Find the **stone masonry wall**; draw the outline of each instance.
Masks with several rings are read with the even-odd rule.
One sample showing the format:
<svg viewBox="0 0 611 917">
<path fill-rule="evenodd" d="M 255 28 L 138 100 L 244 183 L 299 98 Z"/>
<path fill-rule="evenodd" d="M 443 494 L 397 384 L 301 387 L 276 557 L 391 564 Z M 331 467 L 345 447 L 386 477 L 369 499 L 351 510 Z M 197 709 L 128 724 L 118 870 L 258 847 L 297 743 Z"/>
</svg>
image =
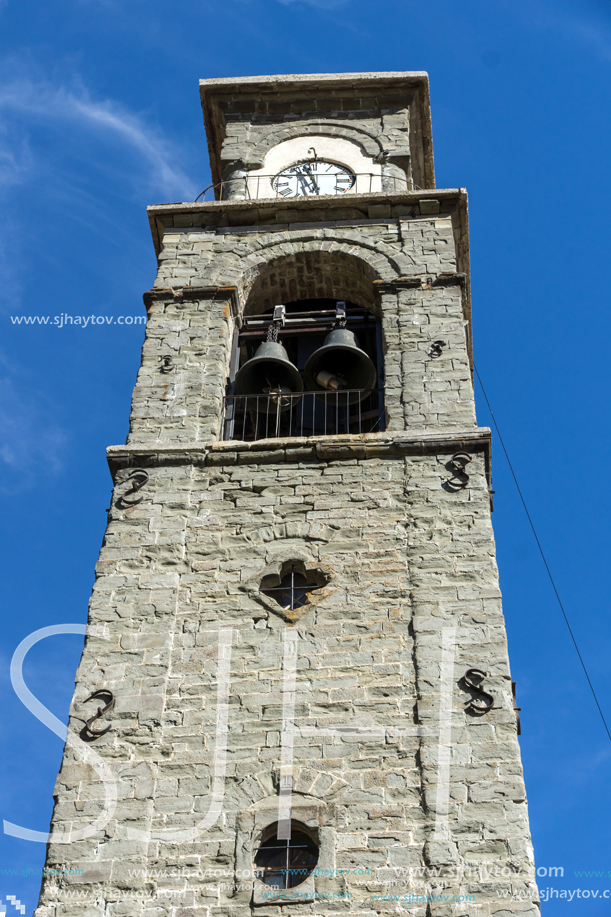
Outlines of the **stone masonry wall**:
<svg viewBox="0 0 611 917">
<path fill-rule="evenodd" d="M 383 295 L 381 308 L 384 345 L 385 402 L 387 413 L 387 430 L 435 430 L 440 432 L 457 428 L 468 429 L 476 425 L 474 395 L 467 350 L 460 288 L 456 286 L 430 288 L 414 288 L 400 289 Z M 432 346 L 440 340 L 439 353 Z"/>
<path fill-rule="evenodd" d="M 483 453 L 474 452 L 468 489 L 452 490 L 446 465 L 451 455 L 273 462 L 274 453 L 241 453 L 219 443 L 208 455 L 186 461 L 179 454 L 120 460 L 113 504 L 91 604 L 90 623 L 104 626 L 107 637 L 87 637 L 69 725 L 78 734 L 96 704 L 83 705 L 90 692 L 107 686 L 117 695 L 111 730 L 94 745 L 118 779 L 118 804 L 106 826 L 81 842 L 50 845 L 47 866 L 83 869 L 83 875 L 45 881 L 37 917 L 166 917 L 217 917 L 252 913 L 252 858 L 261 827 L 276 820 L 282 714 L 283 642 L 287 628 L 299 631 L 295 720 L 297 726 L 385 726 L 384 733 L 353 737 L 305 735 L 295 737 L 293 814 L 318 832 L 325 875 L 313 879 L 313 901 L 255 906 L 255 914 L 374 913 L 396 912 L 389 895 L 475 895 L 473 904 L 411 904 L 413 917 L 481 917 L 538 913 L 527 900 L 536 896 L 490 520 Z M 487 670 L 496 706 L 483 718 L 465 712 L 469 694 L 454 683 L 447 841 L 435 840 L 440 747 L 439 728 L 440 630 L 447 625 L 456 627 L 455 679 L 471 665 Z M 210 809 L 217 713 L 217 651 L 220 627 L 233 629 L 226 779 L 222 811 L 208 830 L 185 842 L 162 836 L 197 825 Z M 328 579 L 293 626 L 256 599 L 260 576 L 280 561 L 292 559 L 323 570 Z M 58 782 L 53 827 L 84 827 L 99 815 L 105 793 L 98 777 L 76 749 L 67 748 Z M 133 462 L 151 473 L 139 506 L 120 508 Z M 394 735 L 391 727 L 430 726 L 429 735 Z M 312 454 L 312 444 L 290 442 L 292 453 Z M 512 890 L 527 894 L 526 901 L 502 900 Z M 475 880 L 483 865 L 493 864 L 492 875 Z"/>
<path fill-rule="evenodd" d="M 308 89 L 280 98 L 277 92 L 260 93 L 254 98 L 240 92 L 221 95 L 217 100 L 223 138 L 219 152 L 220 166 L 225 177 L 232 172 L 237 164 L 256 169 L 261 165 L 267 152 L 285 140 L 297 137 L 320 136 L 343 137 L 359 144 L 365 154 L 375 160 L 384 152 L 401 165 L 403 175 L 413 176 L 418 184 L 424 187 L 424 174 L 416 93 L 390 93 L 378 90 L 362 95 L 347 96 L 340 90 L 327 89 L 324 96 L 314 98 Z"/>
<path fill-rule="evenodd" d="M 142 352 L 142 360 L 133 394 L 128 442 L 160 442 L 189 443 L 216 439 L 219 435 L 222 404 L 226 389 L 230 340 L 234 324 L 229 301 L 224 298 L 217 299 L 213 296 L 194 302 L 171 298 L 154 303 L 150 309 Z M 162 372 L 162 359 L 167 356 L 171 357 L 173 368 L 169 373 Z"/>
</svg>

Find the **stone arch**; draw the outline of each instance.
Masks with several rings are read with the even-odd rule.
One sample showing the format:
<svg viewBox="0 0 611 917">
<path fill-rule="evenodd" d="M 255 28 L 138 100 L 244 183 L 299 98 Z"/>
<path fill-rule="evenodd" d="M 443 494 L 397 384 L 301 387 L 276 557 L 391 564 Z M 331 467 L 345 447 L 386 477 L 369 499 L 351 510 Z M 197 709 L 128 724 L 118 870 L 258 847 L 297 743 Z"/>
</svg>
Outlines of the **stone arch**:
<svg viewBox="0 0 611 917">
<path fill-rule="evenodd" d="M 312 798 L 335 802 L 345 790 L 349 790 L 349 783 L 337 773 L 298 765 L 293 765 L 293 789 L 295 793 Z M 258 772 L 233 782 L 235 801 L 245 809 L 271 801 L 277 803 L 280 780 L 280 768 L 275 766 L 270 769 Z"/>
<path fill-rule="evenodd" d="M 268 151 L 277 144 L 285 140 L 301 136 L 320 135 L 342 137 L 358 144 L 368 156 L 375 158 L 383 152 L 383 144 L 379 137 L 361 126 L 357 126 L 349 122 L 321 120 L 304 122 L 298 121 L 290 125 L 283 125 L 266 133 L 256 143 L 249 155 L 249 163 L 260 165 Z"/>
<path fill-rule="evenodd" d="M 254 251 L 223 266 L 217 275 L 207 277 L 208 282 L 220 285 L 237 285 L 244 312 L 254 314 L 268 309 L 283 302 L 311 298 L 328 298 L 347 299 L 366 308 L 378 310 L 378 295 L 373 281 L 390 281 L 412 271 L 408 258 L 395 252 L 386 253 L 373 240 L 369 243 L 347 232 L 338 231 L 334 239 L 313 238 L 313 233 L 297 232 L 279 242 L 276 233 L 256 240 Z"/>
</svg>

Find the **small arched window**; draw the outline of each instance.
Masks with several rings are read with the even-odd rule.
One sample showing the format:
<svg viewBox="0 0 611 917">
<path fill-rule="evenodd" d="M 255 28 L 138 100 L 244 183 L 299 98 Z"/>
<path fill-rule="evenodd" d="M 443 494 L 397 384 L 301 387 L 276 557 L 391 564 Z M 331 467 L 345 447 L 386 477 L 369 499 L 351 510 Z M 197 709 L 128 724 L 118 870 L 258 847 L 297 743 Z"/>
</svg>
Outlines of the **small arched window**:
<svg viewBox="0 0 611 917">
<path fill-rule="evenodd" d="M 311 831 L 299 822 L 291 821 L 290 839 L 277 839 L 278 823 L 271 824 L 263 833 L 259 848 L 255 856 L 254 869 L 255 877 L 268 886 L 279 889 L 290 889 L 302 883 L 313 871 L 317 864 L 319 852 L 317 843 Z"/>
</svg>

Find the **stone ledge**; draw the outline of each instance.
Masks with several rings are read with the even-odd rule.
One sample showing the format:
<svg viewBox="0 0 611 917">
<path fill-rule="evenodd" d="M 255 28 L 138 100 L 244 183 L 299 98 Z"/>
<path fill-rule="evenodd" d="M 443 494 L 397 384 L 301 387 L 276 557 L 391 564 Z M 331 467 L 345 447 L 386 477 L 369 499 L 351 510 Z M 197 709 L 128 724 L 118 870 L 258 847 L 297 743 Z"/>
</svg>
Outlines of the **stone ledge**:
<svg viewBox="0 0 611 917">
<path fill-rule="evenodd" d="M 142 465 L 172 465 L 195 464 L 213 467 L 233 465 L 340 461 L 398 457 L 404 455 L 422 455 L 461 451 L 484 452 L 487 478 L 490 482 L 491 432 L 489 428 L 481 427 L 468 430 L 458 430 L 441 433 L 413 432 L 390 432 L 355 435 L 343 434 L 332 436 L 277 438 L 251 442 L 229 441 L 174 444 L 150 443 L 110 446 L 107 450 L 107 459 L 113 477 L 117 470 Z"/>
<path fill-rule="evenodd" d="M 340 198 L 336 195 L 309 195 L 303 198 L 294 198 L 286 199 L 278 197 L 205 201 L 182 201 L 147 205 L 148 215 L 166 215 L 186 213 L 203 214 L 218 214 L 235 211 L 252 211 L 258 208 L 273 209 L 280 213 L 290 211 L 306 212 L 313 209 L 335 210 L 339 207 L 377 205 L 384 203 L 391 205 L 404 203 L 417 204 L 422 200 L 451 201 L 467 202 L 467 191 L 465 187 L 435 188 L 409 190 L 343 193 Z M 441 219 L 441 214 L 429 214 L 430 219 Z"/>
<path fill-rule="evenodd" d="M 300 222 L 306 222 L 305 214 L 314 209 L 321 211 L 343 209 L 351 207 L 366 208 L 370 205 L 387 204 L 391 206 L 401 205 L 412 206 L 421 200 L 432 199 L 450 203 L 455 202 L 458 206 L 457 213 L 460 237 L 467 232 L 468 221 L 467 210 L 468 198 L 466 188 L 437 189 L 390 192 L 386 191 L 365 193 L 342 194 L 339 201 L 337 195 L 310 196 L 297 199 L 260 198 L 249 200 L 224 200 L 200 202 L 179 202 L 146 206 L 153 240 L 157 257 L 161 250 L 164 227 L 157 223 L 157 218 L 189 214 L 195 217 L 191 226 L 173 226 L 174 231 L 181 230 L 195 232 L 214 224 L 215 228 L 223 216 L 240 215 L 245 227 L 259 228 L 248 214 L 260 209 L 274 211 L 276 223 L 291 223 L 283 214 L 297 208 L 301 217 Z M 429 219 L 439 219 L 441 215 L 429 215 Z M 351 224 L 349 220 L 337 222 Z"/>
<path fill-rule="evenodd" d="M 167 287 L 153 288 L 143 293 L 143 300 L 148 313 L 154 302 L 178 302 L 204 300 L 208 299 L 229 302 L 231 303 L 233 314 L 237 315 L 239 311 L 239 300 L 237 287 L 233 285 L 213 286 L 196 286 L 186 285 L 182 287 Z"/>
</svg>

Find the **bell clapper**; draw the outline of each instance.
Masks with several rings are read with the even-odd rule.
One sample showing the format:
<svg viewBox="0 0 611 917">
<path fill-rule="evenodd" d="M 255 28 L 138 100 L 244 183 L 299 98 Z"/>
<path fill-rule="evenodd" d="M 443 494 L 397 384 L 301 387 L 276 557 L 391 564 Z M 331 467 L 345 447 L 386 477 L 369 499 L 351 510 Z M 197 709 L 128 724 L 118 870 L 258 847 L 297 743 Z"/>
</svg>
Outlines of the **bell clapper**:
<svg viewBox="0 0 611 917">
<path fill-rule="evenodd" d="M 340 374 L 333 374 L 325 370 L 321 370 L 316 377 L 316 382 L 322 387 L 328 390 L 335 391 L 346 388 L 347 385 L 345 377 Z"/>
<path fill-rule="evenodd" d="M 263 393 L 268 395 L 271 401 L 275 406 L 279 406 L 283 409 L 291 405 L 289 396 L 293 393 L 291 389 L 285 386 L 270 383 L 269 379 L 266 380 L 269 386 L 263 389 Z"/>
</svg>

